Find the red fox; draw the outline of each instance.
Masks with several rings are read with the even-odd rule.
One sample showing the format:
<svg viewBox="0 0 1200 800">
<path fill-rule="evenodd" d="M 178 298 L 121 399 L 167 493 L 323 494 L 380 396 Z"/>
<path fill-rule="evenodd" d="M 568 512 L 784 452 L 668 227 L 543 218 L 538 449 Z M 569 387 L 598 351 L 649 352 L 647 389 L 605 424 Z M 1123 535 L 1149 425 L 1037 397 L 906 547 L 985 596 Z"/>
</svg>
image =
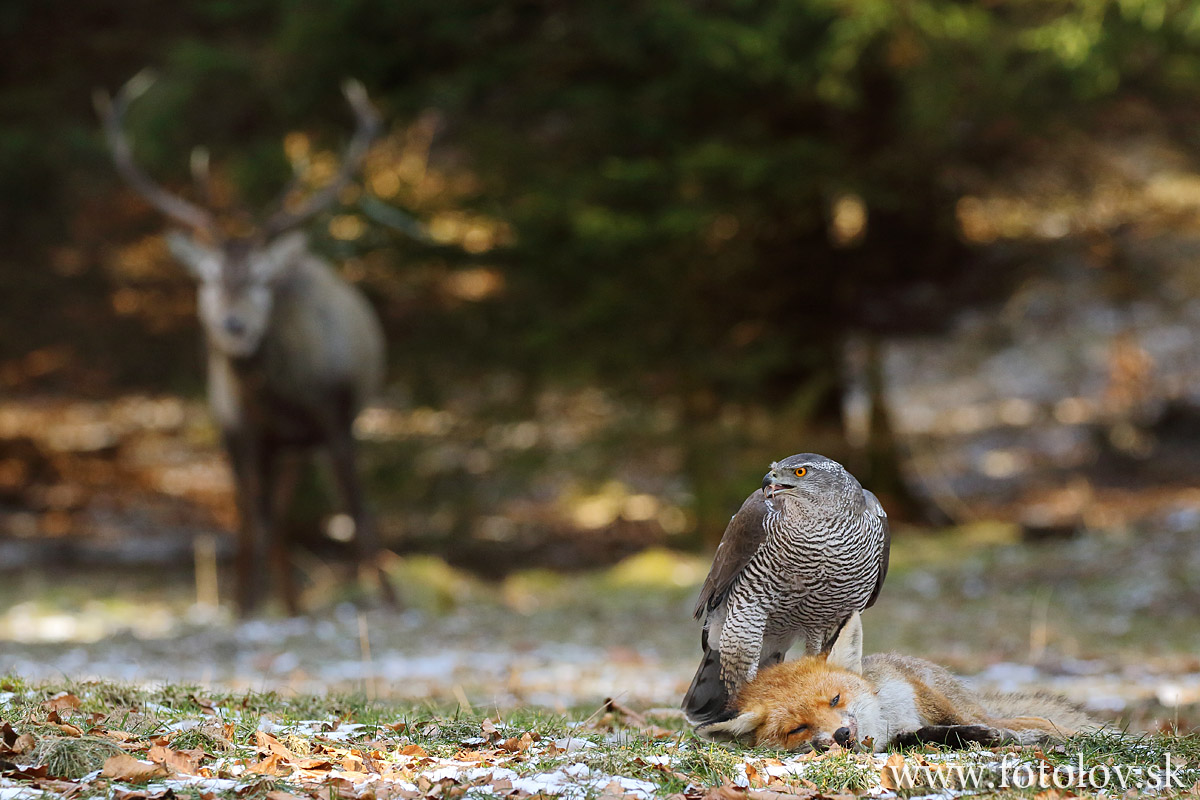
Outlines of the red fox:
<svg viewBox="0 0 1200 800">
<path fill-rule="evenodd" d="M 963 748 L 973 741 L 988 747 L 1005 743 L 1029 744 L 1066 737 L 1080 731 L 1103 727 L 1062 697 L 1040 692 L 973 692 L 943 667 L 921 659 L 891 653 L 862 656 L 862 628 L 858 613 L 853 614 L 838 633 L 828 654 L 810 656 L 765 668 L 734 697 L 731 718 L 697 727 L 697 735 L 713 741 L 736 741 L 755 746 L 771 746 L 800 751 L 827 748 L 835 743 L 845 748 L 885 751 L 888 746 L 935 742 Z"/>
</svg>

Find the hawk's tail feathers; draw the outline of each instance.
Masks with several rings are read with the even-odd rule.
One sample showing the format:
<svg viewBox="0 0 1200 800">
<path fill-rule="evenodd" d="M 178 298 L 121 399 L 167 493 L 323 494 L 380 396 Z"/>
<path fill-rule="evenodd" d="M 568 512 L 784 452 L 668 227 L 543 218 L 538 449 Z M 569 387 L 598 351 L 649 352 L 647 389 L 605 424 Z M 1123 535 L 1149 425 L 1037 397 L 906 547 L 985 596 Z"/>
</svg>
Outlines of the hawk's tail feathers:
<svg viewBox="0 0 1200 800">
<path fill-rule="evenodd" d="M 730 698 L 720 675 L 720 656 L 717 650 L 705 647 L 703 659 L 683 700 L 682 707 L 689 722 L 694 726 L 716 722 L 731 717 L 732 713 L 728 707 Z"/>
</svg>

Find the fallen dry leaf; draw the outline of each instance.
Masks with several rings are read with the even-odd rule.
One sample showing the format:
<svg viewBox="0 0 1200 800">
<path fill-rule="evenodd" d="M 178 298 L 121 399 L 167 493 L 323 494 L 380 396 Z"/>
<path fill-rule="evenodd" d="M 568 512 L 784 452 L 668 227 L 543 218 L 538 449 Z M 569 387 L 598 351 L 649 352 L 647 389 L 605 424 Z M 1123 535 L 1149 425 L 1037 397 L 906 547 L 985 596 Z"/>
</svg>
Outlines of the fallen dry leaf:
<svg viewBox="0 0 1200 800">
<path fill-rule="evenodd" d="M 533 743 L 533 739 L 530 733 L 526 732 L 519 737 L 513 737 L 506 740 L 498 745 L 499 749 L 511 753 L 522 753 L 529 749 Z"/>
<path fill-rule="evenodd" d="M 167 777 L 167 770 L 162 764 L 151 761 L 140 761 L 125 753 L 121 753 L 112 756 L 105 761 L 101 773 L 103 777 L 135 783 L 143 783 L 153 779 Z"/>
<path fill-rule="evenodd" d="M 640 728 L 640 732 L 650 738 L 658 740 L 672 738 L 676 737 L 680 732 L 655 725 L 648 725 Z"/>
<path fill-rule="evenodd" d="M 336 796 L 348 800 L 360 800 L 359 787 L 352 781 L 346 779 L 339 776 L 335 776 L 326 784 L 336 792 Z"/>
<path fill-rule="evenodd" d="M 18 736 L 11 746 L 10 751 L 13 754 L 26 754 L 32 751 L 36 745 L 36 739 L 31 733 L 23 733 Z"/>
<path fill-rule="evenodd" d="M 266 800 L 308 800 L 308 798 L 304 798 L 286 791 L 280 790 L 271 790 L 266 795 Z"/>
<path fill-rule="evenodd" d="M 1049 788 L 1034 795 L 1033 800 L 1064 800 L 1067 798 L 1074 798 L 1078 796 L 1070 790 L 1063 791 L 1056 788 Z"/>
<path fill-rule="evenodd" d="M 0 776 L 23 780 L 41 780 L 46 778 L 48 774 L 48 769 L 45 765 L 33 766 L 19 766 L 13 765 L 8 762 L 0 762 Z"/>
<path fill-rule="evenodd" d="M 622 800 L 627 796 L 621 783 L 616 780 L 612 780 L 604 787 L 597 800 Z"/>
<path fill-rule="evenodd" d="M 85 786 L 74 781 L 57 779 L 42 779 L 37 782 L 37 788 L 46 793 L 52 793 L 56 796 L 62 798 L 71 798 L 82 792 Z"/>
<path fill-rule="evenodd" d="M 888 758 L 881 772 L 881 785 L 883 789 L 894 792 L 901 788 L 913 788 L 905 785 L 903 770 L 905 763 L 904 756 L 899 753 L 893 753 Z"/>
<path fill-rule="evenodd" d="M 17 734 L 9 722 L 4 722 L 0 727 L 0 755 L 20 755 L 30 752 L 36 744 L 36 739 L 30 733 Z"/>
<path fill-rule="evenodd" d="M 51 709 L 47 715 L 46 722 L 58 728 L 64 734 L 70 736 L 78 736 L 82 734 L 81 730 L 75 726 L 63 722 L 57 709 Z"/>
<path fill-rule="evenodd" d="M 260 753 L 269 754 L 273 754 L 285 760 L 291 761 L 297 758 L 293 752 L 272 735 L 260 730 L 255 731 L 256 746 Z"/>
<path fill-rule="evenodd" d="M 428 757 L 428 753 L 420 745 L 414 744 L 409 744 L 398 749 L 397 753 L 398 755 L 414 757 Z"/>
<path fill-rule="evenodd" d="M 802 793 L 773 789 L 759 789 L 749 791 L 747 796 L 749 800 L 811 800 L 819 796 L 815 790 L 803 789 Z"/>
<path fill-rule="evenodd" d="M 710 788 L 704 795 L 703 800 L 746 800 L 748 793 L 747 789 L 730 784 L 726 784 L 719 787 Z"/>
<path fill-rule="evenodd" d="M 81 706 L 81 702 L 77 696 L 64 691 L 54 695 L 42 703 L 42 707 L 50 711 L 70 711 L 79 710 Z"/>
<path fill-rule="evenodd" d="M 197 705 L 205 715 L 215 716 L 218 715 L 212 700 L 194 695 L 190 695 L 189 699 Z"/>
<path fill-rule="evenodd" d="M 168 788 L 159 790 L 152 792 L 142 789 L 130 790 L 119 787 L 115 787 L 113 793 L 114 800 L 166 800 L 174 795 L 173 790 Z"/>
<path fill-rule="evenodd" d="M 152 745 L 147 754 L 150 760 L 164 765 L 170 772 L 191 775 L 196 774 L 200 762 L 205 754 L 203 750 L 175 750 L 159 745 Z"/>
<path fill-rule="evenodd" d="M 246 771 L 252 773 L 273 776 L 288 775 L 291 771 L 290 767 L 284 767 L 282 763 L 283 759 L 277 754 L 271 753 L 261 760 L 246 767 Z"/>
</svg>

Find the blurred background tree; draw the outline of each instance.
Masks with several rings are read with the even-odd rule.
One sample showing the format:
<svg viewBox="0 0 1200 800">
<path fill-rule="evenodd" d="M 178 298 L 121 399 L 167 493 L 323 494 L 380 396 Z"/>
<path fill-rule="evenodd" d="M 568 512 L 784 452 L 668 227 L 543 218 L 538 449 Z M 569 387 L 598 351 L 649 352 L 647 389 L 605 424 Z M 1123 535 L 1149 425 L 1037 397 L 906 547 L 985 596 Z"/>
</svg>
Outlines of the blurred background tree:
<svg viewBox="0 0 1200 800">
<path fill-rule="evenodd" d="M 669 399 L 679 415 L 694 530 L 711 537 L 763 467 L 761 452 L 719 420 L 729 406 L 756 407 L 781 440 L 840 441 L 846 340 L 937 330 L 960 309 L 1004 299 L 1031 256 L 982 241 L 964 226 L 963 199 L 1077 133 L 1145 123 L 1146 112 L 1189 152 L 1196 152 L 1200 80 L 1200 7 L 1182 0 L 1063 0 L 1059 2 L 912 0 L 570 2 L 228 0 L 55 2 L 11 0 L 0 13 L 6 49 L 0 93 L 0 225 L 7 245 L 0 259 L 0 358 L 8 363 L 70 342 L 72 360 L 90 371 L 16 369 L 9 389 L 110 393 L 118 387 L 198 393 L 201 374 L 195 331 L 185 313 L 148 336 L 146 317 L 114 312 L 110 247 L 160 231 L 162 224 L 123 189 L 109 165 L 88 100 L 93 86 L 115 87 L 148 64 L 164 76 L 131 119 L 140 158 L 154 174 L 182 186 L 191 145 L 210 146 L 230 194 L 260 205 L 286 181 L 290 167 L 281 140 L 298 130 L 333 148 L 348 129 L 337 86 L 346 75 L 362 79 L 395 127 L 400 155 L 342 212 L 372 223 L 363 235 L 322 234 L 322 248 L 357 261 L 388 318 L 397 376 L 418 403 L 446 405 L 450 383 L 504 371 L 525 398 L 548 386 L 599 385 L 619 395 Z M 874 453 L 839 452 L 866 482 L 903 503 L 905 492 L 881 414 L 875 413 Z M 187 291 L 185 280 L 154 276 L 158 300 Z M 405 169 L 403 155 L 421 148 L 436 174 Z M 403 480 L 384 465 L 379 480 Z M 290 156 L 309 146 L 293 138 Z M 443 290 L 458 275 L 461 292 Z"/>
</svg>

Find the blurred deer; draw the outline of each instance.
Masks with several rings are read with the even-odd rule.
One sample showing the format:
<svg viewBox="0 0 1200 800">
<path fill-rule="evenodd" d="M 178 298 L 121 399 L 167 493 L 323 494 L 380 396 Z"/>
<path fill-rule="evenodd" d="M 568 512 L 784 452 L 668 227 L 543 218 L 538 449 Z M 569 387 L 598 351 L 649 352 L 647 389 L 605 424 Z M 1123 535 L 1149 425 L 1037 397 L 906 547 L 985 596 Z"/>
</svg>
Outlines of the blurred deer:
<svg viewBox="0 0 1200 800">
<path fill-rule="evenodd" d="M 379 321 L 365 297 L 310 251 L 300 226 L 330 205 L 356 174 L 381 126 L 362 84 L 348 80 L 342 88 L 358 122 L 334 179 L 292 208 L 284 203 L 294 185 L 281 196 L 273 213 L 236 234 L 224 233 L 213 210 L 172 194 L 149 178 L 133 160 L 131 146 L 122 126 L 126 108 L 154 82 L 151 73 L 143 72 L 131 79 L 114 98 L 99 90 L 94 98 L 118 172 L 150 204 L 189 231 L 168 233 L 170 252 L 186 266 L 198 284 L 198 312 L 207 340 L 209 401 L 232 465 L 241 522 L 236 560 L 236 594 L 240 613 L 251 613 L 264 598 L 272 567 L 288 612 L 297 613 L 299 606 L 289 550 L 280 521 L 295 482 L 294 463 L 281 457 L 284 450 L 325 446 L 346 508 L 353 521 L 360 573 L 377 580 L 384 599 L 394 603 L 393 593 L 380 567 L 380 546 L 374 522 L 367 511 L 357 470 L 352 425 L 363 404 L 380 388 L 384 374 L 384 339 Z M 193 172 L 207 203 L 209 197 L 206 159 L 193 158 Z"/>
</svg>

